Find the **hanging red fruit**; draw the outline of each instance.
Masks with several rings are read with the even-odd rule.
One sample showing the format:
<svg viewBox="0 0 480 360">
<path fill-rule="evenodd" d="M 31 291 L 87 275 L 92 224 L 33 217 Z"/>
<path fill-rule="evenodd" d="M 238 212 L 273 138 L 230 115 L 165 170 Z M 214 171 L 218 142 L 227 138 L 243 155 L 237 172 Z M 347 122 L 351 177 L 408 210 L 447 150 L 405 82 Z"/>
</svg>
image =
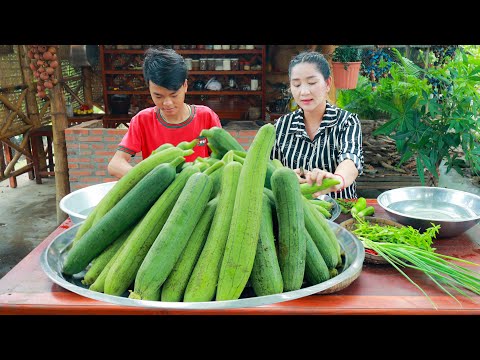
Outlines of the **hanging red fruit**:
<svg viewBox="0 0 480 360">
<path fill-rule="evenodd" d="M 29 66 L 32 71 L 34 76 L 37 80 L 37 95 L 41 98 L 46 98 L 47 94 L 46 89 L 50 89 L 58 83 L 58 80 L 55 76 L 55 68 L 59 66 L 59 63 L 57 57 L 58 45 L 28 45 L 27 57 L 31 60 Z"/>
</svg>

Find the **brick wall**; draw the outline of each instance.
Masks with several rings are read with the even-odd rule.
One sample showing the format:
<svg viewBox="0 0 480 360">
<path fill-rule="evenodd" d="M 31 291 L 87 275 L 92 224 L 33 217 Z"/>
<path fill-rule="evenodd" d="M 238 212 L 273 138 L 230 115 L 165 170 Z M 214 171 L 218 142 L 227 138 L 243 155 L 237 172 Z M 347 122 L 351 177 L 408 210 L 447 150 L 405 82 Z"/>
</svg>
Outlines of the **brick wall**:
<svg viewBox="0 0 480 360">
<path fill-rule="evenodd" d="M 71 192 L 90 185 L 117 180 L 115 177 L 108 175 L 107 168 L 108 163 L 114 154 L 119 143 L 127 131 L 126 129 L 120 129 L 102 128 L 102 120 L 92 120 L 66 129 L 65 133 L 69 174 L 70 188 Z M 238 141 L 247 151 L 259 127 L 249 122 L 239 122 L 239 124 L 233 122 L 225 127 Z M 138 163 L 142 158 L 140 152 L 132 160 L 132 164 Z"/>
</svg>

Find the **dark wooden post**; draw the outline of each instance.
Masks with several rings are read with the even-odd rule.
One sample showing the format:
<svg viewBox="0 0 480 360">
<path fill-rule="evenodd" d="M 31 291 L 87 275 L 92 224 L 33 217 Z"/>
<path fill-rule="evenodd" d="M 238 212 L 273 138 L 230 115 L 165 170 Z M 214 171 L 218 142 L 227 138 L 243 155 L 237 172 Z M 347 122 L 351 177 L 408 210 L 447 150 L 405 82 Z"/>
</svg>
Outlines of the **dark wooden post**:
<svg viewBox="0 0 480 360">
<path fill-rule="evenodd" d="M 90 66 L 82 66 L 83 88 L 85 103 L 86 104 L 91 108 L 93 107 L 93 103 L 92 82 L 92 70 Z"/>
</svg>

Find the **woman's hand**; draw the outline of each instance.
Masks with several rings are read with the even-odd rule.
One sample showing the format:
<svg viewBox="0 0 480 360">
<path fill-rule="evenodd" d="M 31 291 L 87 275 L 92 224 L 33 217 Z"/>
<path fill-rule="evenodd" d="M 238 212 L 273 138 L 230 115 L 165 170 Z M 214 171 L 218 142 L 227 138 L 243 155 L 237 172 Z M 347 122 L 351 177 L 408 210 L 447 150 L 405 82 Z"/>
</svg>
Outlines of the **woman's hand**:
<svg viewBox="0 0 480 360">
<path fill-rule="evenodd" d="M 306 182 L 311 185 L 317 183 L 315 184 L 322 185 L 323 179 L 328 178 L 336 179 L 340 181 L 340 183 L 324 190 L 317 192 L 312 195 L 313 197 L 317 197 L 321 195 L 330 193 L 331 192 L 335 192 L 340 190 L 344 188 L 344 181 L 342 177 L 338 175 L 316 168 L 306 174 Z"/>
<path fill-rule="evenodd" d="M 296 174 L 300 184 L 305 183 L 307 182 L 306 178 L 306 174 L 310 172 L 305 170 L 304 171 L 303 167 L 299 167 L 301 168 L 294 169 L 294 171 Z"/>
</svg>

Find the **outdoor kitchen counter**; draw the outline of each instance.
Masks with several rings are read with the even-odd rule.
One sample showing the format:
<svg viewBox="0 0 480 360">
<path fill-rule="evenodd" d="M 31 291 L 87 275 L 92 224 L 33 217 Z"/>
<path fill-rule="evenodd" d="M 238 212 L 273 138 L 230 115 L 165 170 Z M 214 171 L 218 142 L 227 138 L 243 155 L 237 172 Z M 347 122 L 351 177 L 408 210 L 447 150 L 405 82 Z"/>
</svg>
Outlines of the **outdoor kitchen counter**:
<svg viewBox="0 0 480 360">
<path fill-rule="evenodd" d="M 444 315 L 480 315 L 480 296 L 474 296 L 470 299 L 459 296 L 459 303 L 439 290 L 424 276 L 414 271 L 407 272 L 427 293 L 438 308 L 436 310 L 424 294 L 392 267 L 387 265 L 373 265 L 364 263 L 360 276 L 345 289 L 331 294 L 319 295 L 312 295 L 298 299 L 265 306 L 234 309 L 205 310 L 177 309 L 165 309 L 121 306 L 84 297 L 69 291 L 52 282 L 41 268 L 40 259 L 42 252 L 55 237 L 73 225 L 68 218 L 16 266 L 0 280 L 0 314 L 51 315 L 65 314 L 70 315 L 86 314 L 91 315 L 120 315 L 124 314 L 179 315 L 285 315 L 417 315 L 421 314 Z M 477 225 L 462 235 L 447 239 L 437 239 L 434 243 L 437 252 L 469 260 L 480 264 L 480 226 Z M 390 218 L 374 199 L 369 199 L 367 204 L 376 206 L 376 217 Z M 339 223 L 347 218 L 343 214 L 335 221 Z"/>
</svg>

